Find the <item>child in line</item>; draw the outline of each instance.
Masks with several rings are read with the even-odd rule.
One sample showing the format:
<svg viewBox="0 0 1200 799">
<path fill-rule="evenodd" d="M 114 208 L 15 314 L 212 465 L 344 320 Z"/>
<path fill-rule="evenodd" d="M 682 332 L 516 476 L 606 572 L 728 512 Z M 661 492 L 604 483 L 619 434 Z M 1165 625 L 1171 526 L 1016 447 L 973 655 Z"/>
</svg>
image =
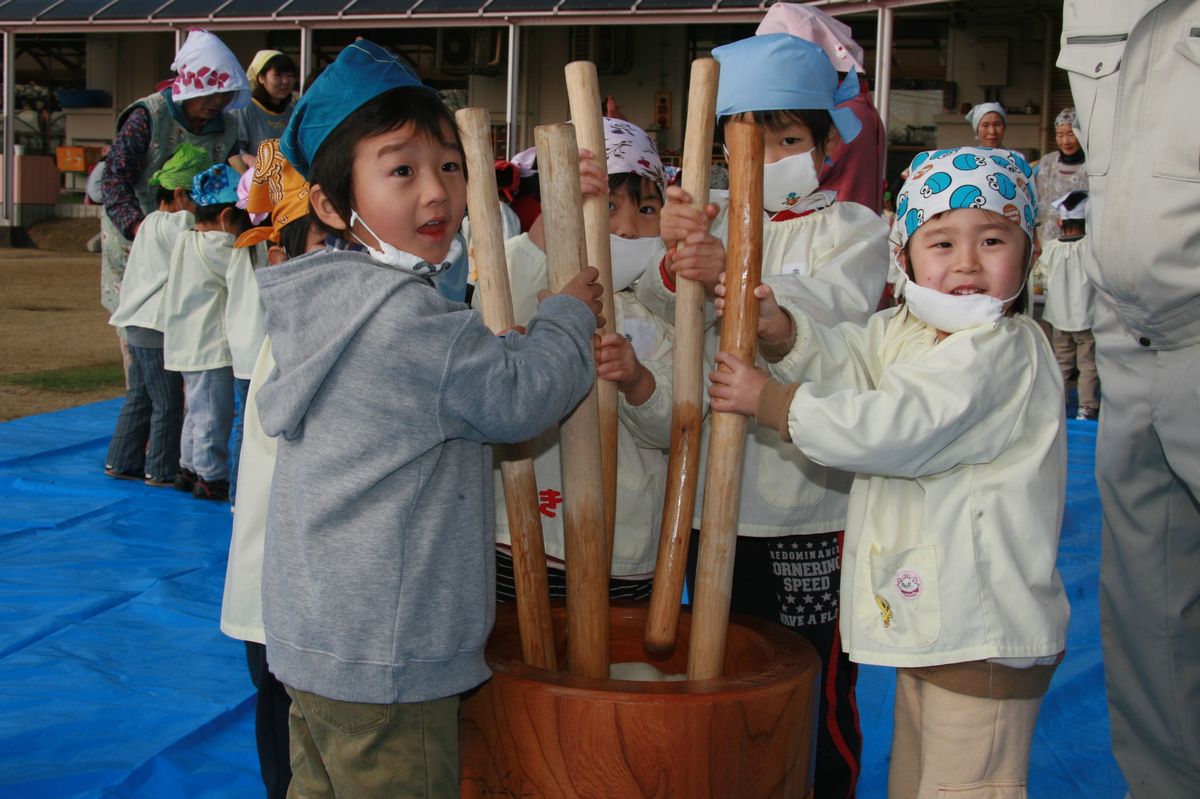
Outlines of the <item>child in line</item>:
<svg viewBox="0 0 1200 799">
<path fill-rule="evenodd" d="M 643 130 L 629 122 L 604 118 L 607 183 L 588 150 L 582 152 L 581 181 L 586 193 L 608 196 L 616 332 L 603 337 L 597 353 L 598 376 L 616 382 L 625 402 L 636 406 L 651 399 L 656 380 L 638 358 L 668 359 L 674 335 L 670 325 L 649 312 L 633 295 L 639 267 L 662 256 L 664 249 L 658 230 L 665 189 L 665 171 L 653 142 Z M 613 599 L 648 599 L 652 585 L 662 511 L 666 460 L 661 448 L 641 444 L 623 423 L 618 429 L 618 465 L 616 511 L 609 594 Z M 566 596 L 565 547 L 562 506 L 571 500 L 563 488 L 557 428 L 544 432 L 532 441 L 551 597 Z M 536 310 L 536 295 L 549 284 L 542 220 L 539 216 L 529 231 L 505 242 L 516 323 L 524 326 Z M 495 470 L 497 506 L 497 596 L 502 602 L 515 600 L 511 540 L 499 468 Z"/>
<path fill-rule="evenodd" d="M 256 397 L 262 428 L 278 442 L 264 552 L 263 604 L 268 662 L 292 698 L 290 724 L 293 794 L 380 797 L 458 794 L 457 696 L 488 678 L 484 644 L 494 619 L 494 518 L 489 441 L 525 441 L 566 416 L 594 383 L 592 348 L 600 302 L 595 268 L 585 269 L 557 295 L 548 294 L 524 335 L 494 336 L 476 312 L 439 294 L 429 277 L 449 267 L 466 202 L 462 149 L 452 114 L 409 68 L 377 44 L 362 40 L 347 46 L 302 97 L 280 143 L 286 157 L 310 182 L 311 212 L 338 237 L 365 246 L 366 253 L 335 249 L 309 254 L 257 272 L 277 366 Z"/>
<path fill-rule="evenodd" d="M 225 634 L 245 642 L 250 676 L 257 690 L 255 728 L 260 770 L 269 799 L 285 799 L 291 777 L 288 728 L 290 700 L 283 685 L 272 673 L 267 662 L 262 613 L 262 567 L 267 513 L 276 453 L 276 440 L 263 433 L 256 406 L 257 393 L 275 366 L 269 337 L 264 337 L 250 378 L 244 418 L 244 435 L 237 480 L 238 501 L 235 512 L 219 626 Z M 267 246 L 267 262 L 273 266 L 311 251 L 324 249 L 325 232 L 309 213 L 308 199 L 309 185 L 280 153 L 277 138 L 260 143 L 246 207 L 250 213 L 270 213 L 270 226 L 251 228 L 239 237 L 236 247 Z"/>
<path fill-rule="evenodd" d="M 171 259 L 165 297 L 167 319 L 164 344 L 165 369 L 183 373 L 187 404 L 181 435 L 180 468 L 174 486 L 200 499 L 227 500 L 229 496 L 228 469 L 228 444 L 234 412 L 232 359 L 224 321 L 228 293 L 226 279 L 236 236 L 250 226 L 247 212 L 236 207 L 238 174 L 226 164 L 217 164 L 194 178 L 192 196 L 196 204 L 194 229 L 180 235 Z"/>
<path fill-rule="evenodd" d="M 843 645 L 855 662 L 898 667 L 888 796 L 898 799 L 928 799 L 953 794 L 1025 797 L 1030 747 L 1041 701 L 1064 650 L 1069 606 L 1055 563 L 1064 500 L 1066 453 L 1060 379 L 1046 336 L 1019 307 L 1033 247 L 1035 215 L 1026 163 L 1004 150 L 966 147 L 917 155 L 898 201 L 899 260 L 907 275 L 901 306 L 879 312 L 864 326 L 848 323 L 828 329 L 796 304 L 776 305 L 769 284 L 755 289 L 761 301 L 760 350 L 782 383 L 723 352 L 710 391 L 713 409 L 752 416 L 791 440 L 813 460 L 854 472 L 841 583 Z"/>
<path fill-rule="evenodd" d="M 184 141 L 149 181 L 157 191 L 158 209 L 145 217 L 131 247 L 128 264 L 122 279 L 118 306 L 108 323 L 124 331 L 132 358 L 129 370 L 129 386 L 106 457 L 104 474 L 119 479 L 136 479 L 152 486 L 172 486 L 178 469 L 180 440 L 184 409 L 183 384 L 178 374 L 164 369 L 165 289 L 171 255 L 179 236 L 194 225 L 193 204 L 188 192 L 196 175 L 213 165 L 210 156 L 202 149 Z"/>
<path fill-rule="evenodd" d="M 1051 204 L 1058 212 L 1059 239 L 1045 241 L 1035 270 L 1044 276 L 1045 294 L 1044 319 L 1052 327 L 1051 338 L 1065 386 L 1077 374 L 1078 403 L 1076 419 L 1096 421 L 1099 413 L 1099 383 L 1095 360 L 1095 343 L 1091 330 L 1096 291 L 1084 270 L 1087 197 L 1088 191 L 1076 190 L 1063 195 Z"/>
<path fill-rule="evenodd" d="M 764 134 L 764 189 L 763 274 L 785 277 L 782 291 L 822 324 L 865 321 L 876 307 L 883 288 L 887 263 L 886 226 L 876 214 L 859 204 L 838 201 L 834 192 L 818 190 L 818 174 L 826 159 L 839 157 L 839 142 L 855 138 L 861 126 L 853 112 L 836 106 L 858 92 L 854 72 L 839 84 L 834 68 L 820 47 L 784 32 L 754 36 L 713 50 L 721 66 L 717 103 L 720 126 L 735 118 L 755 122 Z M 857 668 L 843 655 L 838 638 L 838 575 L 851 475 L 820 465 L 783 441 L 773 430 L 750 423 L 747 430 L 730 609 L 785 626 L 806 637 L 821 656 L 823 667 L 816 761 L 816 797 L 852 797 L 858 774 L 861 743 L 854 689 Z M 728 207 L 691 208 L 686 192 L 672 186 L 662 218 L 662 235 L 669 249 L 667 257 L 638 283 L 637 297 L 667 320 L 673 318 L 673 280 L 677 274 L 714 287 L 726 267 L 724 240 L 728 229 Z M 670 442 L 670 367 L 650 362 L 661 395 L 642 407 L 626 409 L 644 440 L 666 447 Z M 720 337 L 715 324 L 706 333 L 706 362 L 712 366 Z M 689 550 L 689 585 L 693 586 L 699 534 L 694 531 Z M 709 426 L 703 425 L 702 458 L 707 458 Z M 693 526 L 700 528 L 700 506 L 698 501 Z"/>
</svg>

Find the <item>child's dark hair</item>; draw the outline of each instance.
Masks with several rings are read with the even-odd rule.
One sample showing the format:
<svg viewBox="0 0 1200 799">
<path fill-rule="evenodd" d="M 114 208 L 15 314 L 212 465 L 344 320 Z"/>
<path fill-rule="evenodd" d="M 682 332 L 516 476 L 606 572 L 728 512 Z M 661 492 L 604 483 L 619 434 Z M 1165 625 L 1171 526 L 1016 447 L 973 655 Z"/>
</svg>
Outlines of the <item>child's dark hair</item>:
<svg viewBox="0 0 1200 799">
<path fill-rule="evenodd" d="M 267 61 L 256 75 L 264 76 L 273 70 L 278 73 L 298 76 L 298 69 L 293 59 L 286 54 L 280 53 Z M 252 96 L 263 105 L 272 106 L 278 105 L 277 101 L 270 96 L 263 84 L 259 82 L 256 78 L 252 87 Z"/>
<path fill-rule="evenodd" d="M 797 123 L 805 125 L 809 130 L 815 145 L 823 150 L 833 127 L 833 121 L 829 111 L 822 109 L 794 109 L 792 110 L 772 110 L 748 112 L 744 115 L 756 123 L 771 131 L 779 130 L 789 125 Z M 718 119 L 719 137 L 723 144 L 725 126 L 735 116 L 725 116 Z"/>
<path fill-rule="evenodd" d="M 173 203 L 175 198 L 175 190 L 164 187 L 159 185 L 156 190 L 156 204 L 160 205 Z"/>
<path fill-rule="evenodd" d="M 418 133 L 427 135 L 440 144 L 456 148 L 462 157 L 462 147 L 454 117 L 436 94 L 425 87 L 405 86 L 389 90 L 377 96 L 346 117 L 326 138 L 313 157 L 309 177 L 310 184 L 320 186 L 339 217 L 347 223 L 350 217 L 353 191 L 352 170 L 357 145 L 361 140 L 395 130 L 411 123 Z M 445 138 L 444 127 L 451 131 L 452 139 Z M 462 168 L 466 177 L 465 155 Z"/>
<path fill-rule="evenodd" d="M 1063 219 L 1061 229 L 1062 236 L 1080 236 L 1086 234 L 1086 224 L 1084 219 Z"/>
<path fill-rule="evenodd" d="M 610 194 L 624 194 L 636 201 L 643 200 L 642 187 L 643 176 L 630 172 L 611 174 L 608 179 Z M 661 203 L 666 201 L 656 184 L 655 194 Z"/>
<path fill-rule="evenodd" d="M 279 244 L 287 254 L 289 258 L 295 258 L 307 253 L 309 236 L 314 227 L 318 230 L 324 231 L 324 227 L 316 216 L 310 213 L 292 221 L 279 230 Z"/>
<path fill-rule="evenodd" d="M 217 222 L 222 213 L 229 208 L 232 212 L 231 220 L 234 229 L 226 232 L 240 234 L 251 227 L 251 221 L 246 210 L 237 207 L 235 203 L 218 203 L 207 205 L 197 205 L 194 214 L 195 222 L 204 224 Z"/>
</svg>

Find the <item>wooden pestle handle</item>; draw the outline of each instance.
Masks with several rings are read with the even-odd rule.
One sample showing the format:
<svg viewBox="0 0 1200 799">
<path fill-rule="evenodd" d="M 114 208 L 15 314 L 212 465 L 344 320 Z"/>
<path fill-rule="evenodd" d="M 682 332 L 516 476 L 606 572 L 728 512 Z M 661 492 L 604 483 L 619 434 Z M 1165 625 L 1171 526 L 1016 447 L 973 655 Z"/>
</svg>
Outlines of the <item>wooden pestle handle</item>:
<svg viewBox="0 0 1200 799">
<path fill-rule="evenodd" d="M 523 658 L 528 665 L 553 671 L 557 670 L 542 527 L 539 513 L 536 480 L 531 450 L 528 443 L 501 447 L 501 467 L 511 544 L 519 628 Z M 472 221 L 469 257 L 477 271 L 482 313 L 485 323 L 497 333 L 513 327 L 514 317 L 495 174 L 489 111 L 481 108 L 467 108 L 457 111 L 456 117 L 466 158 L 468 175 L 468 211 Z"/>
<path fill-rule="evenodd" d="M 676 641 L 689 544 L 694 516 L 700 462 L 704 349 L 703 345 L 705 289 L 701 282 L 677 277 L 673 363 L 674 400 L 671 437 L 662 522 L 655 576 L 644 638 L 646 650 L 660 655 L 672 650 Z M 703 210 L 708 205 L 719 66 L 715 59 L 705 58 L 692 61 L 682 169 L 683 188 L 691 197 L 693 207 Z"/>
<path fill-rule="evenodd" d="M 709 679 L 722 674 L 728 624 L 747 419 L 739 414 L 711 412 L 711 430 L 699 546 L 696 594 L 693 604 L 688 673 L 689 679 Z M 750 364 L 754 362 L 757 336 L 758 302 L 752 291 L 761 282 L 763 225 L 763 139 L 761 130 L 752 122 L 732 121 L 726 125 L 725 136 L 729 152 L 730 182 L 725 311 L 719 348 Z"/>
<path fill-rule="evenodd" d="M 600 448 L 596 393 L 593 389 L 562 424 L 560 439 L 564 499 L 563 512 L 567 590 L 568 668 L 571 674 L 604 679 L 608 678 L 609 624 L 608 596 L 609 556 L 604 530 L 603 482 L 596 455 Z M 568 124 L 538 126 L 535 130 L 550 286 L 556 292 L 587 266 L 578 167 L 578 151 L 574 127 Z"/>
<path fill-rule="evenodd" d="M 577 61 L 566 64 L 565 72 L 569 105 L 579 147 L 592 151 L 595 161 L 604 171 L 607 177 L 605 134 L 600 108 L 601 101 L 596 68 L 592 62 Z M 609 202 L 606 196 L 590 195 L 583 198 L 583 214 L 588 265 L 596 266 L 600 274 L 599 282 L 603 288 L 602 305 L 605 322 L 601 332 L 605 334 L 616 332 L 610 247 Z M 610 562 L 615 523 L 618 416 L 617 384 L 607 380 L 598 380 L 596 385 L 601 440 L 600 457 L 604 490 L 605 529 Z"/>
</svg>

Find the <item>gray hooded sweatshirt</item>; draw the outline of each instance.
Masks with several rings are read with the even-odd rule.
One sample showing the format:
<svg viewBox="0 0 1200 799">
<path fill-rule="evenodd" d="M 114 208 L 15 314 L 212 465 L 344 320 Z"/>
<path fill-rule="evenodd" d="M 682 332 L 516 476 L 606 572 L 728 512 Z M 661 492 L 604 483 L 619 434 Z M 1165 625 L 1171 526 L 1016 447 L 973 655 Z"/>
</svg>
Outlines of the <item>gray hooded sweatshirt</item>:
<svg viewBox="0 0 1200 799">
<path fill-rule="evenodd" d="M 494 619 L 494 527 L 490 443 L 527 440 L 565 417 L 584 397 L 594 380 L 592 340 L 596 320 L 580 300 L 558 296 L 546 299 L 524 335 L 494 336 L 477 313 L 440 296 L 428 280 L 388 267 L 359 252 L 318 252 L 257 272 L 277 367 L 257 395 L 262 427 L 279 441 L 264 546 L 263 607 L 271 669 L 285 685 L 341 701 L 384 703 L 425 701 L 460 693 L 488 679 L 483 650 Z"/>
</svg>

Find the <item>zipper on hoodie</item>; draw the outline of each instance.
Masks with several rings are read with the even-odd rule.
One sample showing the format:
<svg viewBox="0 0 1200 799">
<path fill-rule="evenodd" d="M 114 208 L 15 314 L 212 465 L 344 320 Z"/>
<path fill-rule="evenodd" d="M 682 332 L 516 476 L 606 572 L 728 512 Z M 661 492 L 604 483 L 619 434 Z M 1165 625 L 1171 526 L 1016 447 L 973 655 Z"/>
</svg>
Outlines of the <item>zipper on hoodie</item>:
<svg viewBox="0 0 1200 799">
<path fill-rule="evenodd" d="M 1085 35 L 1069 36 L 1065 42 L 1069 45 L 1103 45 L 1124 42 L 1128 40 L 1128 34 L 1108 34 L 1106 35 Z M 1200 35 L 1200 29 L 1193 28 L 1192 35 Z"/>
</svg>

